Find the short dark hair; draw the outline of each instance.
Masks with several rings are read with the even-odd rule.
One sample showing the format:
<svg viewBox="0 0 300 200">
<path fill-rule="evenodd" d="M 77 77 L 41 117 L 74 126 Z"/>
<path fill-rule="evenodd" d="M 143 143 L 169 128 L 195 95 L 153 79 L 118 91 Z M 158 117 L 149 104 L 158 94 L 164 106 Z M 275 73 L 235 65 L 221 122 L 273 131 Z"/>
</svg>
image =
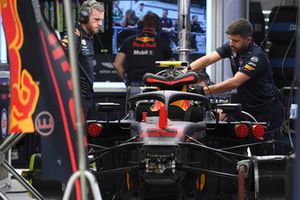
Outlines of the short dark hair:
<svg viewBox="0 0 300 200">
<path fill-rule="evenodd" d="M 160 28 L 160 19 L 158 15 L 154 13 L 150 12 L 151 13 L 147 13 L 143 18 L 142 23 L 142 27 L 145 28 L 156 28 L 154 29 L 158 32 Z"/>
<path fill-rule="evenodd" d="M 248 20 L 241 18 L 240 19 L 236 21 L 229 25 L 226 31 L 226 34 L 231 35 L 239 35 L 243 37 L 245 37 L 252 36 L 253 32 L 253 28 L 251 24 Z"/>
</svg>

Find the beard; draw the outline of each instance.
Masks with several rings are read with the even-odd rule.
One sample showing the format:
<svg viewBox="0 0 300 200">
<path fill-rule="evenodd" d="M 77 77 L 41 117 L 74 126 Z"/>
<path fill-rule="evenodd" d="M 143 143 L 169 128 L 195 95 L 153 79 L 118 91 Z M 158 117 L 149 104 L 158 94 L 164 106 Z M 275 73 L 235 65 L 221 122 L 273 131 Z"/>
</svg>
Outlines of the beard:
<svg viewBox="0 0 300 200">
<path fill-rule="evenodd" d="M 94 34 L 95 34 L 99 33 L 100 29 L 100 26 L 99 28 L 95 28 L 91 29 L 91 33 Z"/>
<path fill-rule="evenodd" d="M 240 47 L 239 48 L 231 47 L 232 51 L 236 53 L 242 54 L 246 52 L 248 48 L 248 45 L 245 44 Z"/>
<path fill-rule="evenodd" d="M 91 34 L 95 34 L 99 33 L 100 29 L 101 31 L 101 26 L 99 27 L 95 27 L 89 24 L 87 27 L 88 32 Z"/>
</svg>

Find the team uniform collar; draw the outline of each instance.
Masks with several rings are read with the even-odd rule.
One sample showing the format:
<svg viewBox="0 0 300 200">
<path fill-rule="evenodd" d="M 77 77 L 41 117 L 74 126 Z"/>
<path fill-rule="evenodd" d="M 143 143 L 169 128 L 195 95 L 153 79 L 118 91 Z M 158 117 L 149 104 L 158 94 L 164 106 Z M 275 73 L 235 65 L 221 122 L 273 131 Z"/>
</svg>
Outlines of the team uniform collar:
<svg viewBox="0 0 300 200">
<path fill-rule="evenodd" d="M 92 34 L 86 32 L 80 24 L 81 23 L 77 23 L 76 26 L 77 29 L 79 29 L 82 35 L 89 38 L 92 38 Z"/>
<path fill-rule="evenodd" d="M 153 29 L 148 28 L 144 28 L 142 31 L 142 33 L 152 34 L 155 35 L 155 31 L 151 30 Z"/>
</svg>

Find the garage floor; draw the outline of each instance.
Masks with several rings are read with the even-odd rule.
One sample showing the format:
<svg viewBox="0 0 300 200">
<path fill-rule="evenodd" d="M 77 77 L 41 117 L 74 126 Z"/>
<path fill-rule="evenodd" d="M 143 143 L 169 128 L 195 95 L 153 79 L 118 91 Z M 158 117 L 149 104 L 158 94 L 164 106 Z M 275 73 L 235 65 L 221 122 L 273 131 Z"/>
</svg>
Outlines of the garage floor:
<svg viewBox="0 0 300 200">
<path fill-rule="evenodd" d="M 17 180 L 13 179 L 11 181 L 11 188 L 10 190 L 6 192 L 5 196 L 9 199 L 16 200 L 32 200 L 34 199 L 30 197 L 27 191 Z"/>
<path fill-rule="evenodd" d="M 2 182 L 1 192 L 2 190 L 7 199 L 12 200 L 31 200 L 35 199 L 31 197 L 28 192 L 17 180 L 12 177 L 10 183 L 8 182 L 4 184 Z M 46 197 L 44 198 L 47 200 L 57 200 L 62 198 Z M 21 170 L 16 170 L 19 174 L 23 171 Z M 6 185 L 10 185 L 10 187 L 8 186 Z"/>
</svg>

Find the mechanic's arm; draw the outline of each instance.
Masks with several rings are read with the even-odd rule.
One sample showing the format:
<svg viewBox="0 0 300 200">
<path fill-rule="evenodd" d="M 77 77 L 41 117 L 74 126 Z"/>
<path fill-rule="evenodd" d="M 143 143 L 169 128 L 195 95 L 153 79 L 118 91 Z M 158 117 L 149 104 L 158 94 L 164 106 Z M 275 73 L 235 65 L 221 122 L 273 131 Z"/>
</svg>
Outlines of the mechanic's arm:
<svg viewBox="0 0 300 200">
<path fill-rule="evenodd" d="M 115 70 L 116 70 L 119 77 L 124 81 L 125 81 L 125 73 L 124 64 L 126 56 L 126 54 L 122 52 L 118 52 L 120 53 L 117 53 L 114 64 Z"/>
<path fill-rule="evenodd" d="M 203 69 L 211 64 L 216 62 L 220 60 L 221 58 L 221 56 L 215 51 L 213 51 L 213 52 L 199 58 L 190 64 L 191 70 L 194 71 L 198 71 L 202 69 Z"/>
<path fill-rule="evenodd" d="M 209 85 L 211 86 L 204 87 L 204 91 L 205 95 L 213 93 L 220 93 L 232 90 L 237 88 L 250 79 L 251 78 L 247 75 L 241 72 L 237 72 L 234 77 L 228 79 L 222 82 L 218 83 L 214 85 Z"/>
</svg>

